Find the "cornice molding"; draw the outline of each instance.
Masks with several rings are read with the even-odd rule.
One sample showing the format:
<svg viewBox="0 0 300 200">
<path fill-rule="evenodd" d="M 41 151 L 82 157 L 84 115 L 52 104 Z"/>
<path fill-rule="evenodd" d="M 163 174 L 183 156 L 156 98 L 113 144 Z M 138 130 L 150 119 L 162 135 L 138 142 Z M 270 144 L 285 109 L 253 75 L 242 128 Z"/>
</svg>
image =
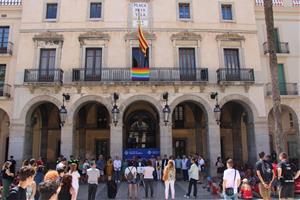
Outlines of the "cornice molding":
<svg viewBox="0 0 300 200">
<path fill-rule="evenodd" d="M 63 35 L 59 34 L 58 34 L 55 32 L 44 32 L 39 34 L 38 34 L 33 37 L 33 41 L 39 41 L 56 42 L 63 42 L 64 40 L 64 39 Z"/>
<path fill-rule="evenodd" d="M 201 42 L 202 38 L 200 34 L 192 33 L 194 32 L 190 32 L 184 31 L 186 32 L 180 32 L 172 35 L 171 38 L 172 42 L 174 40 L 200 40 Z"/>
<path fill-rule="evenodd" d="M 109 42 L 110 38 L 110 35 L 102 32 L 98 32 L 92 31 L 94 32 L 87 32 L 79 35 L 78 39 L 81 43 L 82 42 L 85 40 L 108 40 Z"/>
</svg>

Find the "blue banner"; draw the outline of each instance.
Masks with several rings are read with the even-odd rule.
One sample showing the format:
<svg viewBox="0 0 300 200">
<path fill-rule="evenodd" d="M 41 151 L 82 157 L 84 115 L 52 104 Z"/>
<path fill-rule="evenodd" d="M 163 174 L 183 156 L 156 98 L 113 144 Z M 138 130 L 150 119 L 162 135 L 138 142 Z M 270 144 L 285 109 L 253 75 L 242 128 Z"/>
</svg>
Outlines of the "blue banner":
<svg viewBox="0 0 300 200">
<path fill-rule="evenodd" d="M 134 156 L 140 157 L 144 159 L 149 159 L 153 156 L 155 157 L 160 156 L 160 149 L 158 148 L 127 148 L 129 149 L 124 149 L 123 154 L 123 158 L 127 160 L 133 159 Z"/>
</svg>

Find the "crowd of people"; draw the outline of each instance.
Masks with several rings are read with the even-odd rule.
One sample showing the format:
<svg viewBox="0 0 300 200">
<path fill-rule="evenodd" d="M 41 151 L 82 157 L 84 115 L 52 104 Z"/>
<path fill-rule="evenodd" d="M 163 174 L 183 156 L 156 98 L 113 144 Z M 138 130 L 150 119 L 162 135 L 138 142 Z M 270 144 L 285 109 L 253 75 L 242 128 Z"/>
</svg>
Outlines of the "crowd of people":
<svg viewBox="0 0 300 200">
<path fill-rule="evenodd" d="M 87 200 L 95 200 L 99 182 L 107 183 L 107 197 L 112 199 L 116 197 L 118 184 L 123 181 L 128 184 L 128 199 L 137 199 L 142 195 L 146 198 L 155 198 L 154 181 L 162 181 L 165 186 L 164 199 L 175 199 L 175 180 L 187 181 L 188 185 L 184 198 L 198 198 L 198 184 L 208 191 L 225 199 L 251 199 L 256 197 L 260 197 L 266 200 L 271 199 L 272 194 L 278 193 L 280 199 L 294 198 L 294 180 L 300 177 L 300 173 L 293 164 L 289 161 L 286 153 L 279 154 L 279 162 L 262 151 L 259 155 L 259 160 L 253 168 L 248 165 L 235 165 L 233 159 L 226 159 L 224 162 L 221 157 L 218 157 L 215 166 L 217 169 L 217 176 L 213 177 L 209 176 L 207 171 L 208 167 L 204 159 L 198 154 L 173 158 L 173 156 L 153 157 L 146 159 L 138 157 L 122 161 L 118 155 L 113 160 L 110 156 L 106 159 L 101 155 L 96 159 L 78 161 L 72 155 L 68 161 L 63 155 L 58 158 L 55 170 L 48 170 L 47 165 L 42 159 L 34 160 L 36 159 L 25 160 L 18 172 L 16 169 L 16 162 L 12 155 L 9 160 L 4 163 L 1 173 L 2 195 L 2 200 L 76 200 L 78 193 L 81 184 L 88 184 Z M 144 188 L 144 194 L 138 194 L 140 186 Z"/>
</svg>

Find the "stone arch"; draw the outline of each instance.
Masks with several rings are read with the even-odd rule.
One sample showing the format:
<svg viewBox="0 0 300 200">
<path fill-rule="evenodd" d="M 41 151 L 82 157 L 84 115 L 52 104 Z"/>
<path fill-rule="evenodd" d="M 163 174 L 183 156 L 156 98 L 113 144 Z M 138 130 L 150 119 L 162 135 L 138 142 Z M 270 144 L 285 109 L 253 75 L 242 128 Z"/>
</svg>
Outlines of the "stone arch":
<svg viewBox="0 0 300 200">
<path fill-rule="evenodd" d="M 163 107 L 160 102 L 156 99 L 150 96 L 146 95 L 136 95 L 122 101 L 123 102 L 119 104 L 120 112 L 119 121 L 122 122 L 123 122 L 123 118 L 126 111 L 129 106 L 133 103 L 137 101 L 141 101 L 146 102 L 152 105 L 156 110 L 156 111 L 159 115 L 160 121 L 164 120 L 163 119 L 162 112 Z"/>
<path fill-rule="evenodd" d="M 8 159 L 8 141 L 9 135 L 10 117 L 7 111 L 1 108 L 0 109 L 0 145 L 0 162 L 4 163 L 3 162 Z"/>
<path fill-rule="evenodd" d="M 70 108 L 68 112 L 69 112 L 67 120 L 67 124 L 68 123 L 74 122 L 76 115 L 80 109 L 81 108 L 86 104 L 92 102 L 96 102 L 103 105 L 107 110 L 109 114 L 110 119 L 111 118 L 111 114 L 110 110 L 112 109 L 112 105 L 113 104 L 109 103 L 109 98 L 102 97 L 100 96 L 92 95 L 88 95 L 83 97 L 82 97 L 75 102 Z"/>
</svg>

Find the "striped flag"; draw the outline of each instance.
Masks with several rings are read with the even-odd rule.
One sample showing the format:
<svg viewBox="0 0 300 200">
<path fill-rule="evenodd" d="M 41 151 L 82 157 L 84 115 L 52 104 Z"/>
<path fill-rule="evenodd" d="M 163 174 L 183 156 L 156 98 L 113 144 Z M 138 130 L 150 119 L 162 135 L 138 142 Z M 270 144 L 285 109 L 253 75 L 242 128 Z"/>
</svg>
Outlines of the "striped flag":
<svg viewBox="0 0 300 200">
<path fill-rule="evenodd" d="M 141 50 L 145 57 L 147 56 L 147 50 L 149 47 L 149 46 L 143 34 L 140 22 L 139 21 L 138 28 L 138 37 L 140 50 Z"/>
</svg>

